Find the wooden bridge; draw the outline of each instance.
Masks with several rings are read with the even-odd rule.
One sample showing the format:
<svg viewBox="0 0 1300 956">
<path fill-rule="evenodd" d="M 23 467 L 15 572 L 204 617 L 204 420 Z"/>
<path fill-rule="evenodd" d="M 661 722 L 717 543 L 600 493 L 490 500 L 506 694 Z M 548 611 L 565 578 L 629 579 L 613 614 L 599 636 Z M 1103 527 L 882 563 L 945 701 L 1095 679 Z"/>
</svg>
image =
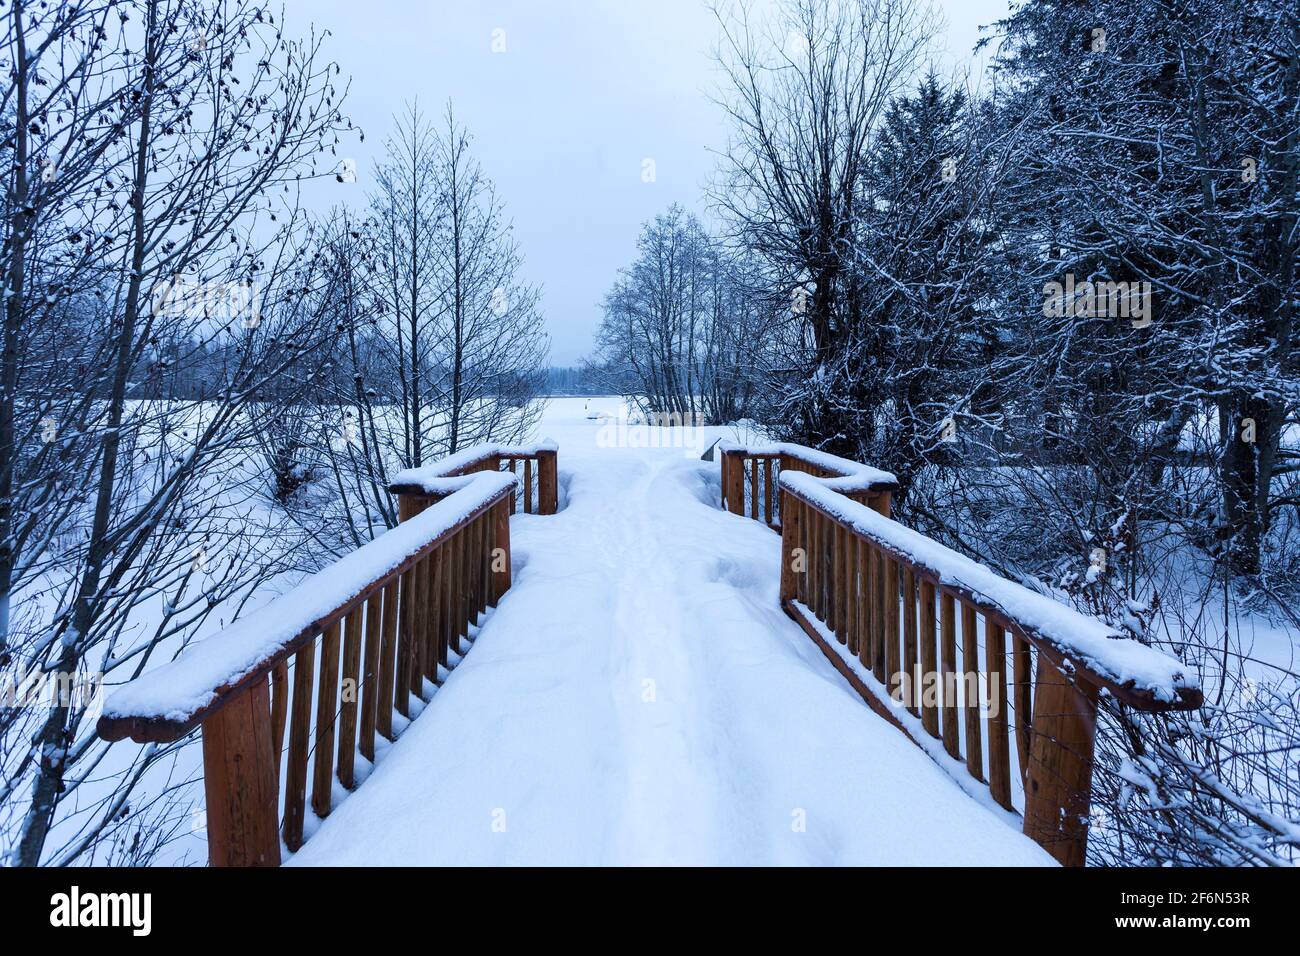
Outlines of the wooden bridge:
<svg viewBox="0 0 1300 956">
<path fill-rule="evenodd" d="M 780 535 L 779 603 L 869 707 L 919 746 L 973 798 L 1005 814 L 1023 813 L 1022 831 L 1064 865 L 1082 865 L 1085 859 L 1098 694 L 1106 694 L 1139 711 L 1156 712 L 1199 707 L 1201 693 L 1176 662 L 1103 624 L 1008 580 L 891 520 L 892 475 L 799 446 L 721 447 L 720 504 L 731 515 L 764 523 Z M 304 845 L 308 812 L 325 819 L 358 783 L 356 754 L 373 764 L 378 743 L 401 737 L 470 647 L 470 640 L 496 608 L 510 603 L 512 515 L 555 516 L 561 503 L 556 446 L 545 444 L 524 447 L 481 446 L 394 478 L 402 524 L 311 577 L 279 599 L 112 694 L 98 725 L 101 737 L 172 742 L 201 727 L 209 859 L 212 866 L 277 865 Z"/>
</svg>

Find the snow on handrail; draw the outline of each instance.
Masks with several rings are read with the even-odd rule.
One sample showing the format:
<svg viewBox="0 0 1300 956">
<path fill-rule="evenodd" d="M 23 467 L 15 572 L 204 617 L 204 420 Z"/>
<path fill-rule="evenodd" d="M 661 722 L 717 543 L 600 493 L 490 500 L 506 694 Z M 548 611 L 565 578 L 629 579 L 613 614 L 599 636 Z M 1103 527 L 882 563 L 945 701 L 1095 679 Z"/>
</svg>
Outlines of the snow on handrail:
<svg viewBox="0 0 1300 956">
<path fill-rule="evenodd" d="M 515 490 L 518 480 L 510 473 L 484 472 L 442 479 L 449 496 L 309 577 L 262 609 L 241 618 L 217 634 L 188 647 L 177 658 L 116 689 L 106 701 L 97 731 L 105 739 L 169 740 L 181 737 L 243 688 L 317 635 L 374 591 L 416 563 L 444 537 L 464 526 Z"/>
<path fill-rule="evenodd" d="M 838 494 L 853 494 L 871 491 L 895 490 L 899 485 L 896 476 L 888 472 L 819 450 L 796 444 L 779 442 L 750 444 L 742 444 L 724 440 L 717 445 L 722 453 L 740 454 L 749 457 L 789 457 L 828 473 L 830 477 L 814 479 Z"/>
<path fill-rule="evenodd" d="M 830 483 L 805 473 L 782 472 L 780 486 L 922 573 L 928 573 L 938 585 L 953 591 L 983 611 L 993 613 L 1024 633 L 1025 638 L 1054 650 L 1078 673 L 1142 709 L 1180 709 L 1200 706 L 1200 686 L 1179 661 L 1124 634 L 1096 618 L 1003 577 L 983 565 L 836 492 Z"/>
<path fill-rule="evenodd" d="M 515 446 L 496 443 L 483 443 L 469 447 L 431 464 L 403 470 L 390 477 L 389 488 L 391 492 L 440 496 L 451 493 L 457 486 L 450 480 L 465 474 L 468 470 L 491 460 L 535 458 L 542 453 L 556 453 L 559 444 L 550 439 L 543 439 L 537 443 Z"/>
</svg>

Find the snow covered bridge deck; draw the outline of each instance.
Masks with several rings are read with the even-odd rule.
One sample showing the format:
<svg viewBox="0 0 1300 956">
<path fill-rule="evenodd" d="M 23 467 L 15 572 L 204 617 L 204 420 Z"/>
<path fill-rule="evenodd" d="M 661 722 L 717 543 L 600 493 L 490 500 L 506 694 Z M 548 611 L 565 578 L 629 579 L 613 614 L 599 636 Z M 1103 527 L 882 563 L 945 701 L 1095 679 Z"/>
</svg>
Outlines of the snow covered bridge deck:
<svg viewBox="0 0 1300 956">
<path fill-rule="evenodd" d="M 890 545 L 895 580 L 912 589 L 942 553 L 897 536 L 896 527 L 809 472 L 767 486 L 781 448 L 731 453 L 728 468 L 699 458 L 705 436 L 690 429 L 637 431 L 577 415 L 548 423 L 563 456 L 556 488 L 538 457 L 551 448 L 494 449 L 480 476 L 405 476 L 405 491 L 448 497 L 360 552 L 347 572 L 380 583 L 330 622 L 340 595 L 320 591 L 248 626 L 205 643 L 109 700 L 101 730 L 108 736 L 156 740 L 203 723 L 210 831 L 224 835 L 213 862 L 320 865 L 733 864 L 1051 865 L 1054 857 L 1022 832 L 1022 763 L 1030 750 L 1007 746 L 1007 713 L 1029 731 L 1029 650 L 1020 635 L 1031 635 L 1040 668 L 1053 629 L 1089 620 L 1030 601 L 1016 606 L 1010 584 L 958 564 L 939 588 L 942 621 L 936 631 L 934 589 L 919 621 L 932 637 L 928 656 L 894 610 L 856 620 L 835 588 L 848 582 L 855 594 L 884 579 L 870 562 L 872 541 Z M 877 702 L 913 739 L 863 703 L 881 688 L 845 649 L 866 647 L 866 627 L 885 623 L 900 638 L 890 662 L 962 672 L 966 663 L 947 659 L 953 612 L 943 594 L 964 594 L 977 585 L 1026 617 L 1023 632 L 993 612 L 981 619 L 972 668 L 988 667 L 987 642 L 1004 623 L 1014 642 L 1015 670 L 1003 714 L 983 714 L 1004 739 L 979 755 L 982 716 L 968 724 L 961 691 L 950 714 Z M 1196 695 L 1171 662 L 1127 640 L 1117 655 L 1084 646 L 1109 635 L 1096 621 L 1078 649 L 1117 687 L 1159 706 L 1191 706 Z M 494 607 L 457 652 L 454 635 L 440 667 L 436 642 L 402 651 L 401 633 L 434 631 L 452 618 L 433 607 L 459 583 Z M 558 498 L 559 513 L 506 515 L 504 494 L 524 487 L 496 470 L 522 461 L 530 499 Z M 784 542 L 764 523 L 719 507 L 724 485 L 734 512 L 738 497 L 770 518 L 778 491 L 790 492 Z M 400 697 L 403 666 L 438 676 L 385 721 L 385 701 Z M 449 564 L 410 563 L 425 540 L 483 574 L 452 580 Z M 243 748 L 274 764 L 252 773 L 230 753 Z M 309 744 L 316 764 L 311 814 L 304 814 Z M 313 674 L 340 673 L 343 691 L 313 689 Z M 970 778 L 995 779 L 1005 758 L 1006 795 Z M 348 674 L 359 675 L 363 693 L 348 707 Z M 493 556 L 512 552 L 503 587 Z M 424 602 L 396 608 L 398 588 Z M 385 682 L 382 663 L 396 656 L 396 675 Z M 823 535 L 814 512 L 841 530 Z M 268 621 L 279 652 L 267 658 Z M 291 739 L 283 757 L 286 711 Z M 818 594 L 842 608 L 818 607 Z"/>
</svg>

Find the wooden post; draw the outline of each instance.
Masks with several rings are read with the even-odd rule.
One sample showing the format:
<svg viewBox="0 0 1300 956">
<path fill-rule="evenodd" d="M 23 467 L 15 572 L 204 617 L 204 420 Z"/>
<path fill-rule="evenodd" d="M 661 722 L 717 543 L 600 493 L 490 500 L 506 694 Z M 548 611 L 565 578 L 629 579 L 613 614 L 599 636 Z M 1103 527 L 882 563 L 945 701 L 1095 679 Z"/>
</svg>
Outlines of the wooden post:
<svg viewBox="0 0 1300 956">
<path fill-rule="evenodd" d="M 724 451 L 722 455 L 722 476 L 723 482 L 722 493 L 728 511 L 743 516 L 745 512 L 744 479 L 744 451 Z"/>
<path fill-rule="evenodd" d="M 850 610 L 853 621 L 850 631 L 848 649 L 861 661 L 863 657 L 863 649 L 868 642 L 867 632 L 869 625 L 868 600 L 869 573 L 868 569 L 869 553 L 868 547 L 864 538 L 854 535 L 854 554 L 853 558 L 855 582 L 850 591 L 852 603 Z"/>
<path fill-rule="evenodd" d="M 831 523 L 828 529 L 828 553 L 827 567 L 829 574 L 827 616 L 825 620 L 826 625 L 840 643 L 847 643 L 847 634 L 844 624 L 845 617 L 843 610 L 845 596 L 842 586 L 845 570 L 845 540 L 847 533 L 843 526 L 837 521 Z"/>
<path fill-rule="evenodd" d="M 356 734 L 358 722 L 361 687 L 362 619 L 362 606 L 358 605 L 344 619 L 344 646 L 342 662 L 342 700 L 338 731 L 337 777 L 342 785 L 349 790 L 355 789 L 355 768 Z"/>
<path fill-rule="evenodd" d="M 410 591 L 411 603 L 410 630 L 406 640 L 409 650 L 408 664 L 410 671 L 408 679 L 410 692 L 423 701 L 425 697 L 424 689 L 425 671 L 424 653 L 425 647 L 425 635 L 428 622 L 429 600 L 427 589 L 426 558 L 419 561 L 410 572 L 411 591 Z"/>
<path fill-rule="evenodd" d="M 396 698 L 395 683 L 398 616 L 398 586 L 395 580 L 383 586 L 382 633 L 380 651 L 376 728 L 378 733 L 390 740 L 395 739 L 392 727 L 392 713 Z"/>
<path fill-rule="evenodd" d="M 465 532 L 463 528 L 451 537 L 444 546 L 449 562 L 449 571 L 452 584 L 450 598 L 452 610 L 452 626 L 450 634 L 450 647 L 458 656 L 463 653 L 460 639 L 466 617 L 464 592 L 465 570 Z"/>
<path fill-rule="evenodd" d="M 557 452 L 553 450 L 542 450 L 537 452 L 539 489 L 539 504 L 538 513 L 542 515 L 552 515 L 557 512 L 558 504 L 558 479 Z"/>
<path fill-rule="evenodd" d="M 493 603 L 495 606 L 512 585 L 512 575 L 509 520 L 511 512 L 508 506 L 502 502 L 493 508 L 494 535 L 494 552 L 492 556 L 493 582 Z"/>
<path fill-rule="evenodd" d="M 903 565 L 903 669 L 907 676 L 909 694 L 906 703 L 907 709 L 912 713 L 919 716 L 925 678 L 918 673 L 917 588 L 912 565 Z"/>
<path fill-rule="evenodd" d="M 721 505 L 724 510 L 730 510 L 730 503 L 728 498 L 730 483 L 730 461 L 725 451 L 720 454 L 719 460 L 720 464 L 720 485 Z"/>
<path fill-rule="evenodd" d="M 311 803 L 314 811 L 321 818 L 327 817 L 332 810 L 332 782 L 335 754 L 335 723 L 337 710 L 340 624 L 337 620 L 325 626 L 320 643 L 321 647 L 317 688 L 318 692 L 315 731 L 314 775 L 312 785 Z"/>
<path fill-rule="evenodd" d="M 943 688 L 942 737 L 946 752 L 955 759 L 961 759 L 959 720 L 961 716 L 956 693 L 956 610 L 955 599 L 950 592 L 943 590 L 940 594 L 940 652 L 941 684 Z"/>
<path fill-rule="evenodd" d="M 398 512 L 399 522 L 407 521 L 422 512 L 440 499 L 434 496 L 407 494 L 398 494 Z"/>
<path fill-rule="evenodd" d="M 444 585 L 443 579 L 446 571 L 444 550 L 440 547 L 430 552 L 427 559 L 430 569 L 429 586 L 427 592 L 427 600 L 429 605 L 426 638 L 427 643 L 426 656 L 426 663 L 429 670 L 429 678 L 436 683 L 440 683 L 439 666 L 447 666 L 443 646 L 445 610 Z"/>
<path fill-rule="evenodd" d="M 454 583 L 454 554 L 448 543 L 444 542 L 438 549 L 439 560 L 441 568 L 438 597 L 438 656 L 439 664 L 446 669 L 450 667 L 449 653 L 454 611 L 453 591 Z M 513 491 L 509 496 L 507 505 L 508 513 L 513 513 L 515 497 Z"/>
<path fill-rule="evenodd" d="M 985 616 L 985 670 L 988 688 L 986 702 L 987 709 L 986 730 L 989 761 L 989 787 L 994 800 L 1007 809 L 1012 809 L 1010 785 L 1009 742 L 1006 685 L 1005 632 L 1001 625 L 990 620 Z"/>
<path fill-rule="evenodd" d="M 282 661 L 273 668 L 271 676 L 271 707 L 272 741 L 275 763 L 275 775 L 278 782 L 284 744 L 289 695 L 288 673 L 289 675 L 288 661 Z"/>
<path fill-rule="evenodd" d="M 366 602 L 365 635 L 365 646 L 363 660 L 361 723 L 359 748 L 363 756 L 372 762 L 375 758 L 375 740 L 378 710 L 382 703 L 378 700 L 380 664 L 382 643 L 381 629 L 382 607 L 382 592 L 376 592 Z M 391 707 L 391 691 L 388 699 L 382 702 L 383 707 Z"/>
<path fill-rule="evenodd" d="M 936 655 L 936 629 L 935 602 L 936 590 L 932 581 L 922 577 L 919 588 L 920 618 L 918 635 L 922 689 L 925 682 L 934 680 L 938 670 Z M 937 708 L 933 694 L 923 694 L 921 712 L 923 728 L 931 737 L 938 738 L 940 734 Z"/>
<path fill-rule="evenodd" d="M 1073 683 L 1043 654 L 1038 656 L 1037 683 L 1034 698 L 1034 716 L 1025 796 L 1024 833 L 1041 845 L 1064 866 L 1081 866 L 1085 863 L 1088 831 L 1086 819 L 1089 812 L 1098 690 L 1090 685 Z"/>
<path fill-rule="evenodd" d="M 780 581 L 780 599 L 782 606 L 797 598 L 799 573 L 795 570 L 796 550 L 800 549 L 801 521 L 801 507 L 794 502 L 788 492 L 781 491 L 782 533 L 782 551 Z M 802 559 L 805 569 L 807 557 L 803 554 Z"/>
<path fill-rule="evenodd" d="M 411 664 L 411 642 L 412 638 L 414 602 L 413 595 L 413 573 L 408 569 L 400 577 L 399 592 L 394 701 L 395 709 L 404 717 L 410 717 L 409 707 Z"/>
<path fill-rule="evenodd" d="M 874 633 L 875 589 L 875 547 L 859 536 L 859 586 L 860 590 L 859 605 L 858 659 L 864 668 L 871 670 L 875 644 Z"/>
<path fill-rule="evenodd" d="M 290 711 L 289 745 L 287 759 L 283 822 L 283 839 L 289 851 L 298 851 L 303 840 L 305 801 L 310 743 L 311 708 L 315 666 L 315 642 L 309 642 L 297 651 L 294 660 L 293 693 Z"/>
<path fill-rule="evenodd" d="M 872 493 L 868 498 L 867 506 L 887 518 L 892 517 L 892 491 L 886 490 Z"/>
<path fill-rule="evenodd" d="M 887 561 L 884 551 L 874 547 L 870 549 L 872 557 L 872 624 L 872 652 L 871 669 L 877 681 L 886 686 L 888 678 L 885 673 L 885 615 L 886 569 Z"/>
<path fill-rule="evenodd" d="M 983 780 L 983 750 L 978 687 L 979 678 L 978 647 L 978 623 L 976 609 L 962 600 L 961 606 L 962 658 L 962 679 L 965 690 L 963 719 L 966 731 L 965 739 L 967 771 L 975 780 Z"/>
<path fill-rule="evenodd" d="M 277 866 L 281 863 L 277 811 L 278 783 L 273 745 L 268 681 L 257 680 L 248 691 L 228 703 L 202 723 L 202 738 L 209 860 L 211 866 Z"/>
<path fill-rule="evenodd" d="M 898 576 L 898 563 L 882 552 L 884 616 L 884 666 L 886 679 L 885 683 L 887 690 L 892 691 L 896 687 L 902 689 L 899 630 L 900 618 L 900 602 Z M 904 702 L 900 692 L 899 701 Z"/>
</svg>

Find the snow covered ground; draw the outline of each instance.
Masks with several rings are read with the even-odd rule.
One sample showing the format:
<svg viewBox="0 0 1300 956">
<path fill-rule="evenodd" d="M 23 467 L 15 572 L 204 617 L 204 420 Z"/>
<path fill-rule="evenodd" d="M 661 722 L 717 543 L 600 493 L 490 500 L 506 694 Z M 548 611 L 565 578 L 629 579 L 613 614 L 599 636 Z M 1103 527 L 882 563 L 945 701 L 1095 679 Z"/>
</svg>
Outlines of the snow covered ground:
<svg viewBox="0 0 1300 956">
<path fill-rule="evenodd" d="M 298 865 L 735 864 L 1053 865 L 1051 858 L 1007 821 L 971 798 L 919 749 L 867 708 L 796 625 L 777 608 L 779 538 L 765 527 L 718 510 L 718 465 L 698 458 L 714 437 L 744 438 L 726 430 L 630 428 L 617 424 L 617 399 L 552 400 L 541 431 L 559 442 L 562 512 L 554 517 L 518 516 L 512 521 L 515 585 L 482 628 L 470 653 L 357 791 L 341 802 L 291 862 Z"/>
</svg>

